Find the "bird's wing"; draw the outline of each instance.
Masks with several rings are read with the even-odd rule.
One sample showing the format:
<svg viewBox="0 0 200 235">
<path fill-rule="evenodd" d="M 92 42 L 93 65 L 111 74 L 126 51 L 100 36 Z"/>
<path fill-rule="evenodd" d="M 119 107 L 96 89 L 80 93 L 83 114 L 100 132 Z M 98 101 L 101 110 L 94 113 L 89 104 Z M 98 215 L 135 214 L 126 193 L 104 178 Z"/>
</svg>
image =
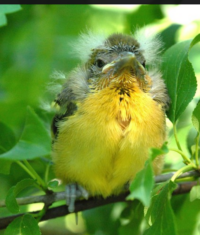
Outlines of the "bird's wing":
<svg viewBox="0 0 200 235">
<path fill-rule="evenodd" d="M 59 129 L 59 123 L 64 119 L 72 115 L 76 112 L 77 108 L 77 104 L 85 99 L 90 91 L 89 85 L 88 82 L 88 70 L 84 67 L 77 67 L 77 68 L 73 70 L 66 80 L 65 84 L 63 86 L 62 90 L 57 96 L 53 103 L 53 105 L 58 111 L 58 112 L 53 119 L 51 127 L 54 139 L 57 137 Z"/>
<path fill-rule="evenodd" d="M 63 113 L 59 113 L 55 115 L 52 121 L 51 127 L 53 138 L 56 139 L 59 130 L 58 129 L 58 125 L 60 122 L 61 121 L 65 118 L 74 114 L 74 113 L 77 109 L 77 107 L 76 103 L 72 102 L 69 102 L 67 106 L 66 107 L 66 111 Z"/>
</svg>

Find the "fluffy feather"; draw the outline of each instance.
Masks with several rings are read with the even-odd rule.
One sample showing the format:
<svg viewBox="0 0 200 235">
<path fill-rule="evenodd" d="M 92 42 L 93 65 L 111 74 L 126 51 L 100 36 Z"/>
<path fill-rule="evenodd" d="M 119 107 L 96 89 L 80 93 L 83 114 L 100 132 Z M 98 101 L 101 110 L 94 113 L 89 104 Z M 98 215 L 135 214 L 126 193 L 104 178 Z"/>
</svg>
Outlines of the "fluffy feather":
<svg viewBox="0 0 200 235">
<path fill-rule="evenodd" d="M 51 112 L 52 110 L 52 106 L 51 101 L 52 103 L 52 96 L 53 98 L 62 91 L 63 87 L 63 85 L 66 81 L 66 77 L 68 77 L 63 72 L 55 70 L 50 76 L 50 78 L 44 89 L 44 97 L 43 97 L 39 100 L 39 104 L 40 108 L 46 111 L 47 112 Z"/>
<path fill-rule="evenodd" d="M 136 31 L 133 35 L 133 36 L 140 44 L 140 49 L 143 53 L 144 56 L 146 60 L 146 64 L 149 65 L 153 66 L 157 65 L 161 62 L 160 55 L 161 49 L 163 45 L 163 44 L 159 38 L 159 36 L 158 35 L 154 35 L 148 28 L 143 28 L 136 30 Z"/>
<path fill-rule="evenodd" d="M 110 88 L 106 88 L 100 92 L 89 95 L 81 105 L 75 115 L 71 116 L 67 120 L 60 123 L 60 132 L 57 140 L 54 145 L 54 158 L 56 175 L 66 183 L 78 182 L 81 185 L 93 195 L 102 195 L 105 197 L 111 194 L 120 192 L 126 183 L 133 179 L 136 173 L 142 168 L 144 163 L 148 157 L 148 149 L 153 146 L 160 147 L 165 139 L 164 113 L 149 96 L 142 92 L 136 87 L 130 90 L 129 95 L 123 95 L 124 100 L 119 106 L 119 100 L 121 96 L 115 89 L 115 84 Z M 119 113 L 124 114 L 127 119 L 132 118 L 130 124 L 124 131 L 117 122 L 116 119 Z M 159 173 L 162 167 L 163 158 L 159 158 L 154 168 L 155 173 Z"/>
<path fill-rule="evenodd" d="M 162 105 L 164 110 L 164 111 L 169 109 L 170 99 L 167 92 L 166 86 L 163 79 L 162 80 L 162 75 L 160 71 L 156 69 L 152 70 L 151 69 L 148 73 L 152 80 L 152 86 L 150 90 L 150 94 L 154 100 Z"/>
<path fill-rule="evenodd" d="M 60 71 L 56 71 L 56 70 L 50 75 L 50 79 L 47 86 L 47 92 L 48 92 L 53 95 L 55 96 L 56 95 L 61 92 L 62 88 L 63 88 L 63 84 L 65 83 L 67 75 Z"/>
<path fill-rule="evenodd" d="M 159 55 L 161 51 L 163 44 L 160 39 L 158 35 L 154 35 L 148 28 L 143 28 L 136 30 L 136 32 L 132 35 L 140 44 L 140 49 L 146 59 L 147 64 L 156 65 L 154 64 L 160 63 L 160 57 Z M 97 34 L 89 30 L 84 33 L 81 33 L 79 38 L 72 43 L 71 44 L 72 53 L 74 56 L 79 58 L 82 62 L 86 62 L 89 58 L 91 54 L 93 49 L 98 48 L 105 46 L 105 42 L 108 35 L 103 34 L 105 33 L 99 33 Z"/>
<path fill-rule="evenodd" d="M 100 34 L 100 33 L 97 34 L 91 31 L 92 30 L 87 30 L 86 33 L 81 33 L 78 39 L 71 43 L 72 55 L 79 58 L 82 62 L 86 62 L 88 60 L 91 53 L 94 48 L 97 48 L 103 45 L 105 40 L 106 40 L 106 35 L 103 33 Z"/>
</svg>

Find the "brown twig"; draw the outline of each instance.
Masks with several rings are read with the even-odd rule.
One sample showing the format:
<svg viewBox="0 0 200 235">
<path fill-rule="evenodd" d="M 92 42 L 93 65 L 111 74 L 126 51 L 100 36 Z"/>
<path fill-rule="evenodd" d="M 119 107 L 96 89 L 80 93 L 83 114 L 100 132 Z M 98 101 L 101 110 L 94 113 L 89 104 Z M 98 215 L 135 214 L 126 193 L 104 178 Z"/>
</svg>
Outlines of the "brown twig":
<svg viewBox="0 0 200 235">
<path fill-rule="evenodd" d="M 18 205 L 25 205 L 29 204 L 38 203 L 51 204 L 57 201 L 64 200 L 66 199 L 66 194 L 63 190 L 63 192 L 52 193 L 50 194 L 37 196 L 33 196 L 21 198 L 16 198 Z M 155 177 L 155 183 L 159 183 L 164 182 L 168 180 L 172 177 L 174 173 L 170 173 L 161 175 Z M 178 179 L 184 178 L 187 177 L 192 177 L 190 176 L 196 177 L 200 176 L 200 173 L 196 171 L 189 171 L 191 172 L 187 172 L 178 177 Z M 0 207 L 4 207 L 6 206 L 5 201 L 6 200 L 1 200 L 0 203 Z"/>
<path fill-rule="evenodd" d="M 95 197 L 97 198 L 92 197 L 87 200 L 82 200 L 76 201 L 75 206 L 75 211 L 73 212 L 80 212 L 86 210 L 113 203 L 126 201 L 126 198 L 129 193 L 130 192 L 126 192 L 121 194 L 117 196 L 112 196 L 105 199 L 101 197 Z M 48 195 L 23 198 L 17 199 L 18 203 L 22 204 L 26 204 L 39 202 L 48 203 L 50 204 L 56 201 L 65 199 L 65 193 L 63 192 L 58 192 L 60 193 L 55 193 Z M 69 214 L 68 207 L 65 205 L 62 206 L 54 207 L 47 210 L 45 215 L 41 218 L 41 222 L 42 221 L 55 218 Z M 173 195 L 188 193 L 195 184 L 196 186 L 196 181 L 192 181 L 194 182 L 186 182 L 178 184 L 178 188 L 174 190 Z M 0 218 L 0 229 L 6 228 L 10 222 L 11 222 L 16 218 L 23 215 L 23 213 L 6 217 Z M 155 178 L 156 183 L 157 182 L 162 182 L 170 179 L 173 174 L 169 173 L 171 174 L 163 175 L 163 179 L 160 175 L 159 178 Z M 181 178 L 191 176 L 199 176 L 199 173 L 195 171 L 191 171 L 183 174 L 178 178 Z M 29 213 L 35 215 L 40 212 L 36 211 L 35 212 L 31 212 Z M 5 202 L 1 200 L 0 205 L 4 206 Z"/>
</svg>

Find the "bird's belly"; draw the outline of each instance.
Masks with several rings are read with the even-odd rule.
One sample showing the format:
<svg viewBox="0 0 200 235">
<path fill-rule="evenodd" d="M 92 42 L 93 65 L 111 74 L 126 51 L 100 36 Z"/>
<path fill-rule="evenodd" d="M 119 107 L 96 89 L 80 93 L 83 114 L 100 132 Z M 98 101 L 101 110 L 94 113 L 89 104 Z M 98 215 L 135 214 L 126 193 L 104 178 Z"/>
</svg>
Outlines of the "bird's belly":
<svg viewBox="0 0 200 235">
<path fill-rule="evenodd" d="M 104 93 L 100 92 L 92 95 L 85 100 L 80 106 L 76 114 L 65 121 L 60 125 L 60 131 L 57 140 L 54 145 L 54 154 L 55 169 L 57 176 L 67 183 L 72 182 L 77 182 L 86 188 L 92 195 L 96 195 L 100 194 L 106 197 L 111 194 L 119 192 L 127 182 L 134 178 L 135 174 L 143 167 L 144 163 L 148 157 L 148 151 L 150 147 L 160 147 L 163 143 L 165 139 L 165 118 L 164 114 L 158 105 L 147 95 L 143 93 L 132 94 L 134 98 L 126 97 L 123 101 L 119 102 L 119 98 L 115 93 L 108 90 L 108 94 L 103 94 L 107 91 L 105 88 Z M 161 162 L 158 161 L 159 166 Z"/>
</svg>

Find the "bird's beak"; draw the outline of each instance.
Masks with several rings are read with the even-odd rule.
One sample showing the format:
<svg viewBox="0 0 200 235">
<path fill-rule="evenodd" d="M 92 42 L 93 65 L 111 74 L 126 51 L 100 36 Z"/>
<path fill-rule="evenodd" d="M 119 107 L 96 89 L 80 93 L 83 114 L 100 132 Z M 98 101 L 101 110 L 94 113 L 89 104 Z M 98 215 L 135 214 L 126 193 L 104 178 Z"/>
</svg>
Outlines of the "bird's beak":
<svg viewBox="0 0 200 235">
<path fill-rule="evenodd" d="M 107 73 L 112 72 L 112 76 L 117 76 L 121 74 L 124 70 L 128 70 L 131 71 L 132 74 L 139 79 L 145 80 L 144 79 L 144 75 L 146 74 L 145 69 L 136 58 L 134 54 L 130 52 L 125 52 L 127 53 L 124 53 L 115 60 L 108 64 L 103 67 L 102 72 L 102 73 L 106 74 Z"/>
</svg>

